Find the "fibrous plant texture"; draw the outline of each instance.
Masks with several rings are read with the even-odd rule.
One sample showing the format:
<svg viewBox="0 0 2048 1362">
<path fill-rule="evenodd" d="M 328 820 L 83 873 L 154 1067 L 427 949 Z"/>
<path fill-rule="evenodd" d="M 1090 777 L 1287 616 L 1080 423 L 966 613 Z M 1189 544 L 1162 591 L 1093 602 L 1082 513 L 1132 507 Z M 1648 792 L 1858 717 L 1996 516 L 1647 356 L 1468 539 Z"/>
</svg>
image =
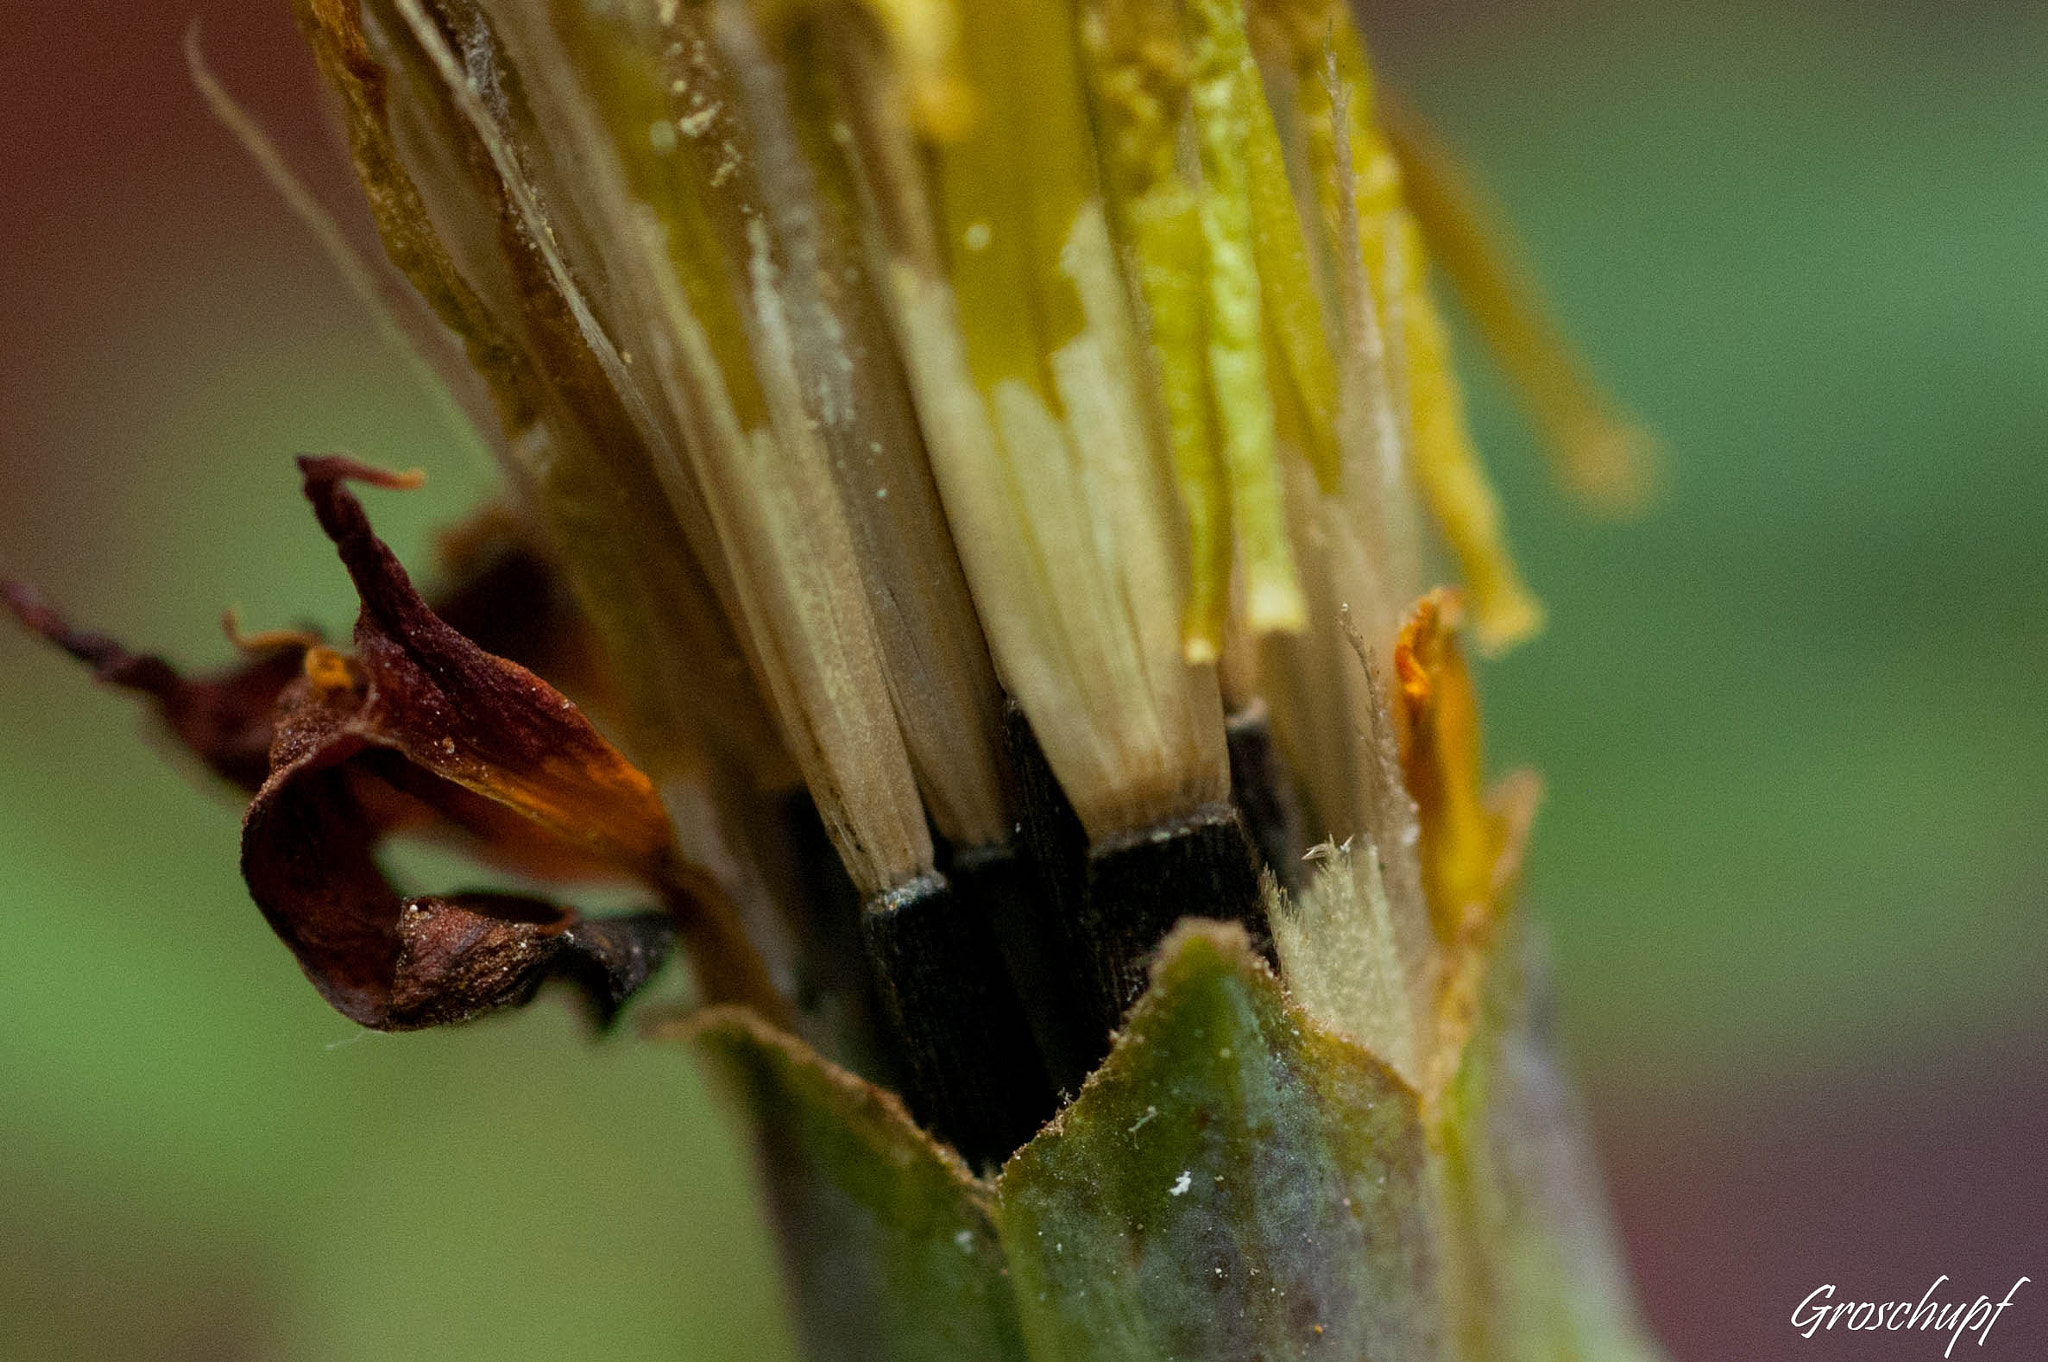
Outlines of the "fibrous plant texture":
<svg viewBox="0 0 2048 1362">
<path fill-rule="evenodd" d="M 22 622 L 151 702 L 174 735 L 249 797 L 241 853 L 250 895 L 327 1001 L 360 1024 L 393 1031 L 463 1021 L 565 980 L 607 1026 L 679 943 L 696 1007 L 644 1023 L 701 1056 L 754 1144 L 810 1355 L 822 1359 L 1362 1359 L 1369 1362 L 1622 1362 L 1655 1356 L 1634 1320 L 1568 1090 L 1549 1053 L 1537 935 L 1511 905 L 1538 787 L 1526 772 L 1485 787 L 1467 643 L 1503 649 L 1540 627 L 1467 433 L 1428 265 L 1439 258 L 1582 491 L 1621 504 L 1641 494 L 1641 450 L 1540 319 L 1429 134 L 1378 100 L 1347 13 L 1317 0 L 297 0 L 391 268 L 363 266 L 203 68 L 200 84 L 469 413 L 503 466 L 503 500 L 448 537 L 439 590 L 419 593 L 351 487 L 403 488 L 409 479 L 339 455 L 300 458 L 303 490 L 362 601 L 347 648 L 299 632 L 237 637 L 243 662 L 199 679 L 71 625 L 28 587 L 6 588 Z M 390 837 L 436 837 L 506 875 L 507 892 L 408 893 L 378 857 Z M 604 879 L 639 886 L 649 911 L 588 918 L 563 901 Z M 1442 556 L 1465 585 L 1431 589 Z"/>
</svg>

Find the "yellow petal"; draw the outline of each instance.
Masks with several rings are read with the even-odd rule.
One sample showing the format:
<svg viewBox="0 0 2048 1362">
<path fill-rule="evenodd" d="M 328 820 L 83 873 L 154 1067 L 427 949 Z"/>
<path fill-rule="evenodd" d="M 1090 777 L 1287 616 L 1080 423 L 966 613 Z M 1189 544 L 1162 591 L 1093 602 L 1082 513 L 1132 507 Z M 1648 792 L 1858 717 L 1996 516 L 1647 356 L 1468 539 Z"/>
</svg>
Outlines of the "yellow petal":
<svg viewBox="0 0 2048 1362">
<path fill-rule="evenodd" d="M 1405 198 L 1433 255 L 1542 431 L 1558 476 L 1592 506 L 1613 515 L 1640 511 L 1654 495 L 1657 467 L 1655 441 L 1601 390 L 1548 314 L 1531 280 L 1447 148 L 1415 113 L 1394 102 L 1382 106 L 1381 122 L 1400 165 Z"/>
<path fill-rule="evenodd" d="M 1476 632 L 1483 649 L 1496 653 L 1535 634 L 1543 624 L 1543 608 L 1524 583 L 1506 544 L 1498 499 L 1480 463 L 1464 418 L 1462 393 L 1454 373 L 1448 334 L 1421 279 L 1410 279 L 1404 301 L 1406 366 L 1412 405 L 1414 469 L 1420 489 L 1454 554 L 1473 596 Z"/>
</svg>

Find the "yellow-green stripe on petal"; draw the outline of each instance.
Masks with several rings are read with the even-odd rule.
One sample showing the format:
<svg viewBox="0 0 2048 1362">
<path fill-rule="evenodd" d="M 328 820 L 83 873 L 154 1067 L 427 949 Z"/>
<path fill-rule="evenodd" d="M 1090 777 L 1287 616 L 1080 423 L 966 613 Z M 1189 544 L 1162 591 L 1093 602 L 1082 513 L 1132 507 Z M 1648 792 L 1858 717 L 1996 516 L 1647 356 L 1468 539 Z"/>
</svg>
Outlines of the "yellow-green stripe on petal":
<svg viewBox="0 0 2048 1362">
<path fill-rule="evenodd" d="M 1190 73 L 1177 7 L 1168 0 L 1085 0 L 1081 14 L 1083 64 L 1100 126 L 1105 192 L 1146 316 L 1152 374 L 1187 529 L 1188 587 L 1182 629 L 1184 654 L 1190 662 L 1214 661 L 1221 651 L 1228 612 L 1232 551 L 1229 479 L 1218 443 L 1208 370 L 1208 256 L 1196 191 L 1177 163 L 1177 141 L 1189 95 Z"/>
<path fill-rule="evenodd" d="M 1130 209 L 1130 230 L 1138 258 L 1139 283 L 1149 315 L 1154 359 L 1171 454 L 1186 516 L 1190 581 L 1182 631 L 1185 653 L 1190 662 L 1212 661 L 1219 657 L 1228 610 L 1233 538 L 1229 476 L 1217 438 L 1207 367 L 1207 258 L 1196 195 L 1185 183 L 1177 180 L 1160 185 Z"/>
<path fill-rule="evenodd" d="M 1255 109 L 1263 116 L 1263 93 L 1245 33 L 1241 7 L 1233 0 L 1192 0 L 1187 9 L 1193 59 L 1192 101 L 1201 173 L 1200 218 L 1209 249 L 1209 365 L 1230 489 L 1233 532 L 1242 576 L 1245 621 L 1254 632 L 1297 631 L 1305 626 L 1306 610 L 1287 534 L 1272 401 L 1267 384 L 1260 277 L 1254 242 L 1251 172 L 1247 151 Z"/>
<path fill-rule="evenodd" d="M 1273 114 L 1262 98 L 1252 98 L 1245 148 L 1255 255 L 1262 285 L 1262 301 L 1284 365 L 1276 367 L 1273 380 L 1292 384 L 1308 417 L 1304 449 L 1324 494 L 1334 493 L 1339 485 L 1341 460 L 1337 436 L 1338 381 L 1330 347 L 1330 337 L 1311 271 L 1301 215 L 1289 182 Z"/>
</svg>

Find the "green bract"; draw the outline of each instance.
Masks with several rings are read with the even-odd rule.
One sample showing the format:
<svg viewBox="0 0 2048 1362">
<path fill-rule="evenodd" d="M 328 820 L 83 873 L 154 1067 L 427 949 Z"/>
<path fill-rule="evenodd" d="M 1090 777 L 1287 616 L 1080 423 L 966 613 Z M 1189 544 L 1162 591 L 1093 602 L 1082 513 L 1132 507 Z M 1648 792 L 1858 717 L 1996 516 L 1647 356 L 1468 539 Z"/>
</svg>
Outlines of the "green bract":
<svg viewBox="0 0 2048 1362">
<path fill-rule="evenodd" d="M 1417 1094 L 1364 1049 L 1324 1029 L 1295 1005 L 1238 928 L 1193 920 L 1170 938 L 1110 1057 L 1063 1113 L 986 1182 L 921 1132 L 893 1098 L 737 1012 L 699 1020 L 689 1034 L 754 1132 L 810 1356 L 823 1360 L 956 1358 L 961 1362 L 1195 1362 L 1327 1358 L 1396 1362 L 1651 1362 L 1657 1355 L 1636 1324 L 1571 1127 L 1568 1097 L 1531 1017 L 1531 972 L 1517 953 L 1495 972 L 1483 1019 L 1444 1112 L 1432 1123 Z"/>
</svg>

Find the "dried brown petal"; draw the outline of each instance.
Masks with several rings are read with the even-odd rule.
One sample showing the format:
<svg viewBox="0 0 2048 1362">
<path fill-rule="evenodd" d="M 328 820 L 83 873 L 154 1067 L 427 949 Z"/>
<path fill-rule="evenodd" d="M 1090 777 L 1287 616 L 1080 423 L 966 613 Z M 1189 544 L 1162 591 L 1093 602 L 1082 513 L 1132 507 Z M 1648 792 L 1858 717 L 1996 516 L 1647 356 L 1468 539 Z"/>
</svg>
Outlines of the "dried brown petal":
<svg viewBox="0 0 2048 1362">
<path fill-rule="evenodd" d="M 189 681 L 163 658 L 133 652 L 109 637 L 75 629 L 30 586 L 0 581 L 0 596 L 22 623 L 93 667 L 99 679 L 150 696 L 168 730 L 219 775 L 256 794 L 244 822 L 243 867 L 253 898 L 325 997 L 343 1013 L 371 1027 L 402 1029 L 448 1022 L 528 998 L 544 979 L 564 975 L 579 983 L 602 1020 L 654 971 L 680 926 L 705 1000 L 743 1003 L 778 1021 L 788 1009 L 712 882 L 675 856 L 667 815 L 650 781 L 616 752 L 569 700 L 525 668 L 485 651 L 426 605 L 343 483 L 351 479 L 402 488 L 415 481 L 340 458 L 301 459 L 308 497 L 347 565 L 363 603 L 351 656 L 298 632 L 234 638 L 252 655 L 246 665 Z M 667 910 L 590 923 L 551 902 L 481 892 L 403 899 L 375 862 L 376 845 L 394 833 L 440 835 L 476 857 L 534 878 L 588 881 L 601 876 L 645 884 Z M 493 638 L 601 688 L 585 649 L 547 628 L 573 620 L 522 621 L 505 599 L 548 583 L 518 551 L 471 560 L 448 608 Z"/>
<path fill-rule="evenodd" d="M 487 652 L 517 662 L 573 697 L 586 709 L 616 707 L 596 639 L 561 565 L 526 521 L 502 503 L 490 504 L 436 536 L 437 582 L 429 596 L 434 612 L 447 624 Z"/>
<path fill-rule="evenodd" d="M 600 1014 L 614 1010 L 664 956 L 672 927 L 665 914 L 585 925 L 573 910 L 531 898 L 484 893 L 402 899 L 375 862 L 375 846 L 387 833 L 442 821 L 468 834 L 488 853 L 534 872 L 564 875 L 625 872 L 678 894 L 667 819 L 651 782 L 611 747 L 572 703 L 524 668 L 485 652 L 438 617 L 417 594 L 395 556 L 375 535 L 347 480 L 401 488 L 413 481 L 339 457 L 300 459 L 307 496 L 349 571 L 362 602 L 352 657 L 319 646 L 305 651 L 301 677 L 285 693 L 267 779 L 249 808 L 243 832 L 243 872 L 254 899 L 322 993 L 338 1010 L 368 1027 L 404 1029 L 453 1021 L 527 999 L 546 977 L 567 973 L 583 984 Z"/>
<path fill-rule="evenodd" d="M 253 898 L 325 998 L 343 1014 L 366 1026 L 393 1031 L 446 1023 L 528 999 L 544 979 L 563 973 L 584 984 L 594 1011 L 608 1017 L 664 957 L 675 927 L 665 912 L 585 925 L 573 910 L 531 898 L 479 893 L 402 899 L 380 870 L 373 853 L 382 835 L 433 817 L 435 811 L 380 778 L 377 768 L 392 769 L 350 727 L 310 679 L 294 693 L 304 703 L 287 720 L 286 740 L 303 745 L 300 761 L 279 770 L 253 803 L 243 829 L 243 871 Z"/>
<path fill-rule="evenodd" d="M 339 456 L 301 458 L 306 493 L 356 586 L 362 606 L 355 632 L 354 668 L 368 689 L 354 731 L 372 745 L 391 748 L 424 771 L 516 810 L 553 835 L 586 848 L 599 860 L 656 878 L 666 863 L 672 837 L 667 817 L 650 781 L 607 742 L 572 703 L 524 667 L 487 653 L 440 619 L 414 589 L 396 557 L 374 534 L 360 504 L 344 485 L 351 479 L 388 487 L 407 487 L 411 481 Z"/>
<path fill-rule="evenodd" d="M 456 898 L 408 901 L 399 920 L 400 951 L 387 1016 L 388 1029 L 409 1029 L 458 1021 L 482 1011 L 526 1002 L 545 978 L 561 975 L 579 986 L 598 1024 L 608 1024 L 620 1005 L 664 962 L 675 935 L 673 923 L 666 913 L 648 912 L 588 922 L 545 901 L 497 895 L 467 895 Z"/>
<path fill-rule="evenodd" d="M 33 586 L 13 581 L 0 581 L 0 595 L 21 624 L 93 668 L 96 680 L 151 697 L 158 716 L 170 733 L 218 775 L 249 793 L 261 786 L 268 774 L 273 714 L 282 692 L 303 673 L 304 640 L 286 634 L 258 639 L 243 664 L 188 680 L 161 656 L 134 653 L 109 636 L 74 628 Z"/>
</svg>

